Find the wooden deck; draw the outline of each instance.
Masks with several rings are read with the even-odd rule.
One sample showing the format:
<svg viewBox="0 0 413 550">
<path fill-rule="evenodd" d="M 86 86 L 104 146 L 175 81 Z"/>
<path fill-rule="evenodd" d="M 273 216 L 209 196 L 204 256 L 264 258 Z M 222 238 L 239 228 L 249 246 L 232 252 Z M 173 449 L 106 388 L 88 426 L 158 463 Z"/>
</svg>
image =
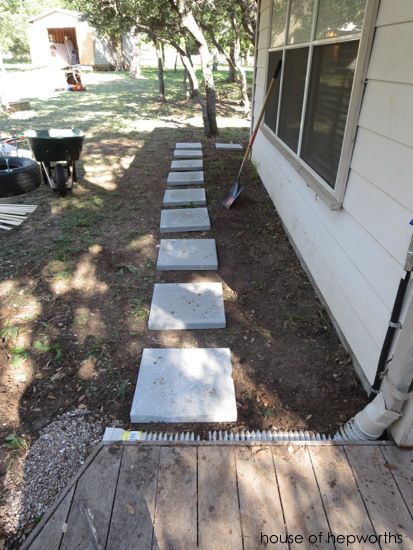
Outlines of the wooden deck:
<svg viewBox="0 0 413 550">
<path fill-rule="evenodd" d="M 23 547 L 33 550 L 115 549 L 134 550 L 164 549 L 253 550 L 263 547 L 290 549 L 307 548 L 413 549 L 413 451 L 402 451 L 392 445 L 278 444 L 214 444 L 142 443 L 135 445 L 99 447 L 70 486 L 62 494 Z M 370 540 L 358 543 L 356 536 L 370 536 Z"/>
</svg>

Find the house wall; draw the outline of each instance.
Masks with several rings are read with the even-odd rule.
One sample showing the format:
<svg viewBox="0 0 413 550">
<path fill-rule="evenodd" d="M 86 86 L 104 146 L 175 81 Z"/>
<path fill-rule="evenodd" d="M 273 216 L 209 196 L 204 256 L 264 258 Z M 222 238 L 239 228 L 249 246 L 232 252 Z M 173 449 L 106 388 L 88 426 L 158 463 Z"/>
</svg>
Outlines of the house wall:
<svg viewBox="0 0 413 550">
<path fill-rule="evenodd" d="M 404 262 L 412 231 L 408 221 L 413 217 L 413 188 L 411 177 L 413 170 L 413 43 L 413 3 L 402 0 L 381 0 L 357 132 L 343 207 L 335 212 L 308 186 L 303 178 L 263 133 L 259 132 L 253 150 L 253 159 L 262 180 L 282 219 L 290 238 L 306 266 L 355 360 L 364 382 L 372 383 L 400 277 L 403 273 Z M 254 116 L 256 121 L 265 94 L 267 53 L 271 11 L 270 0 L 261 0 L 256 70 Z"/>
</svg>

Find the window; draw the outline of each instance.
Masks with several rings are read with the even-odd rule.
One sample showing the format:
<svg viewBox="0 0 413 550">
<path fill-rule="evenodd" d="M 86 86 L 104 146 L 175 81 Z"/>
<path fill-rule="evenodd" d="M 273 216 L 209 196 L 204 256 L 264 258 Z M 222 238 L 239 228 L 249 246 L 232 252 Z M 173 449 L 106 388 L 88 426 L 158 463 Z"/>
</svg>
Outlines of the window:
<svg viewBox="0 0 413 550">
<path fill-rule="evenodd" d="M 272 0 L 272 13 L 267 80 L 267 87 L 279 59 L 283 60 L 282 72 L 269 101 L 265 115 L 265 124 L 301 165 L 327 189 L 334 195 L 340 182 L 342 154 L 353 87 L 367 0 Z"/>
</svg>

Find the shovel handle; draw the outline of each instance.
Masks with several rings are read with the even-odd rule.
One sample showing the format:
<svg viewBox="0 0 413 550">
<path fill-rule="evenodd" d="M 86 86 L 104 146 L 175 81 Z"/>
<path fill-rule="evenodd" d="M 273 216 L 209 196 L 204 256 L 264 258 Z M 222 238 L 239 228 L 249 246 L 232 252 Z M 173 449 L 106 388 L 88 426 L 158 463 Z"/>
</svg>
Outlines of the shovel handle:
<svg viewBox="0 0 413 550">
<path fill-rule="evenodd" d="M 248 146 L 241 165 L 238 176 L 238 181 L 240 177 L 245 163 L 248 157 L 251 150 L 260 126 L 265 113 L 266 108 L 275 85 L 282 67 L 282 60 L 280 59 L 277 64 L 269 87 L 259 116 L 257 123 L 249 141 Z"/>
</svg>

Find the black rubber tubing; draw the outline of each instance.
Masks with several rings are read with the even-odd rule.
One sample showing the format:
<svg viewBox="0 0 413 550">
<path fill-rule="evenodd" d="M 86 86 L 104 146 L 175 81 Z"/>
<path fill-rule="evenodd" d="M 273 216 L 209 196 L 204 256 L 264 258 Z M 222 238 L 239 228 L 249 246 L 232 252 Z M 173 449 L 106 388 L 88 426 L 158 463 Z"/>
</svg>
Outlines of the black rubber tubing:
<svg viewBox="0 0 413 550">
<path fill-rule="evenodd" d="M 31 159 L 24 157 L 0 157 L 0 198 L 24 194 L 36 189 L 41 184 L 41 173 L 39 165 Z"/>
<path fill-rule="evenodd" d="M 410 271 L 407 271 L 404 278 L 400 280 L 398 289 L 392 311 L 390 321 L 380 355 L 377 368 L 374 382 L 371 388 L 370 399 L 374 398 L 380 390 L 383 374 L 388 362 L 390 349 L 395 335 L 406 293 L 410 279 Z"/>
</svg>

